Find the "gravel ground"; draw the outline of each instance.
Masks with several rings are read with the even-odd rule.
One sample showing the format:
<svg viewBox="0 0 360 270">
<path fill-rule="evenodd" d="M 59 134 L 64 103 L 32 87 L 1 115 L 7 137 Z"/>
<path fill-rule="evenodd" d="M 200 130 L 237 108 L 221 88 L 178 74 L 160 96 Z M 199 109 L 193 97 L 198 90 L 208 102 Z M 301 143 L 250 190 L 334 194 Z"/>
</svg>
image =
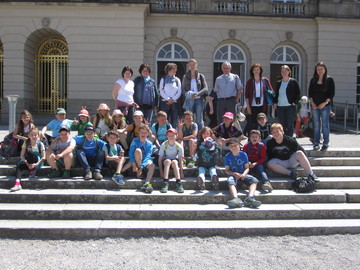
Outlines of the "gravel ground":
<svg viewBox="0 0 360 270">
<path fill-rule="evenodd" d="M 360 251 L 359 247 L 360 235 L 350 235 L 309 236 L 284 236 L 280 237 L 270 236 L 264 236 L 233 238 L 215 237 L 204 238 L 194 237 L 168 238 L 109 238 L 94 240 L 75 241 L 71 240 L 38 240 L 0 239 L 1 261 L 0 269 L 88 269 L 191 269 L 266 269 L 359 269 L 360 261 Z"/>
</svg>

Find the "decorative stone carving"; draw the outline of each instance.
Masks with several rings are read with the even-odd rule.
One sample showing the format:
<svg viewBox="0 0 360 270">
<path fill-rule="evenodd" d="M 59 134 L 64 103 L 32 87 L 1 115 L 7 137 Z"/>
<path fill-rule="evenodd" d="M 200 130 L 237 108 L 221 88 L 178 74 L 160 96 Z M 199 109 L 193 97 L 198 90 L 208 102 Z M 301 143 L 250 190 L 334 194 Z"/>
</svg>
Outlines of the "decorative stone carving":
<svg viewBox="0 0 360 270">
<path fill-rule="evenodd" d="M 230 38 L 233 38 L 231 39 L 235 38 L 236 34 L 236 30 L 234 29 L 230 29 L 228 32 Z"/>
<path fill-rule="evenodd" d="M 293 32 L 289 31 L 285 33 L 285 34 L 287 40 L 292 40 L 293 36 Z"/>
<path fill-rule="evenodd" d="M 178 29 L 174 27 L 175 28 L 171 28 L 170 31 L 171 38 L 172 37 L 176 37 L 177 35 L 177 33 Z"/>
<path fill-rule="evenodd" d="M 45 17 L 41 19 L 41 21 L 43 28 L 47 28 L 49 27 L 51 22 L 51 18 L 47 17 Z"/>
</svg>

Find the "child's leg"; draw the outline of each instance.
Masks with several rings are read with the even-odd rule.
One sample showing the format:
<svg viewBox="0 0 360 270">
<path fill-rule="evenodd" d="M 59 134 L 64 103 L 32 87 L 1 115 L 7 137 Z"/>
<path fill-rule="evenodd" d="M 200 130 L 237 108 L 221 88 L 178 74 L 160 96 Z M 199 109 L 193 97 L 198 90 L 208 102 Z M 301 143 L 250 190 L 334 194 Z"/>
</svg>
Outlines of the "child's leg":
<svg viewBox="0 0 360 270">
<path fill-rule="evenodd" d="M 131 168 L 132 167 L 131 162 L 126 163 L 123 167 L 122 166 L 121 172 L 123 172 Z M 124 164 L 125 162 L 125 157 L 124 159 Z"/>
<path fill-rule="evenodd" d="M 307 174 L 312 174 L 312 169 L 308 159 L 305 154 L 301 151 L 300 150 L 296 152 L 296 159 L 299 163 L 302 168 L 304 169 Z"/>
<path fill-rule="evenodd" d="M 195 153 L 194 154 L 195 150 L 195 145 L 196 147 L 195 141 L 194 139 L 190 139 L 189 141 L 189 145 L 190 157 L 194 157 Z"/>
<path fill-rule="evenodd" d="M 63 158 L 64 160 L 65 170 L 70 170 L 72 165 L 73 159 L 73 154 L 71 151 L 69 154 L 64 156 Z"/>
<path fill-rule="evenodd" d="M 150 183 L 152 178 L 153 178 L 153 176 L 155 168 L 155 164 L 151 162 L 152 163 L 149 163 L 146 167 L 148 170 L 147 176 L 145 180 L 146 183 Z"/>
<path fill-rule="evenodd" d="M 254 183 L 249 186 L 249 191 L 248 196 L 253 197 L 256 190 L 257 184 L 258 183 Z"/>
<path fill-rule="evenodd" d="M 268 177 L 266 173 L 265 168 L 263 164 L 257 164 L 254 168 L 254 170 L 259 177 L 262 184 L 263 183 L 267 181 L 269 181 Z"/>
<path fill-rule="evenodd" d="M 171 162 L 171 166 L 174 172 L 174 173 L 176 180 L 179 180 L 181 178 L 180 175 L 179 169 L 178 162 L 177 160 L 172 160 Z"/>
<path fill-rule="evenodd" d="M 296 121 L 295 130 L 295 134 L 299 136 L 300 136 L 300 131 L 301 121 L 301 117 L 297 117 Z"/>
<path fill-rule="evenodd" d="M 228 179 L 228 184 L 231 198 L 237 198 L 237 190 L 236 188 L 237 182 L 234 176 L 230 176 Z"/>
<path fill-rule="evenodd" d="M 137 170 L 136 173 L 137 177 L 140 177 L 142 174 L 142 170 L 141 165 L 143 156 L 142 158 L 142 152 L 140 148 L 137 148 L 134 153 L 135 158 L 135 162 Z"/>
<path fill-rule="evenodd" d="M 51 153 L 46 159 L 49 164 L 50 165 L 52 169 L 59 170 L 59 169 L 56 162 L 55 158 L 55 154 L 53 153 Z"/>
<path fill-rule="evenodd" d="M 279 164 L 280 160 L 276 158 L 274 158 L 267 162 L 267 167 L 274 172 L 285 175 L 287 175 L 289 174 L 289 170 L 285 167 L 283 165 Z"/>
<path fill-rule="evenodd" d="M 169 173 L 171 162 L 171 160 L 170 159 L 166 159 L 163 161 L 164 169 L 163 168 L 164 172 L 163 173 L 164 179 L 168 179 L 169 177 Z"/>
<path fill-rule="evenodd" d="M 198 177 L 199 177 L 204 181 L 205 181 L 206 169 L 205 167 L 198 167 L 198 171 L 199 171 Z"/>
<path fill-rule="evenodd" d="M 118 173 L 119 175 L 122 170 L 123 166 L 125 162 L 125 158 L 123 157 L 121 157 L 120 160 L 117 165 L 116 171 L 117 175 Z"/>
</svg>

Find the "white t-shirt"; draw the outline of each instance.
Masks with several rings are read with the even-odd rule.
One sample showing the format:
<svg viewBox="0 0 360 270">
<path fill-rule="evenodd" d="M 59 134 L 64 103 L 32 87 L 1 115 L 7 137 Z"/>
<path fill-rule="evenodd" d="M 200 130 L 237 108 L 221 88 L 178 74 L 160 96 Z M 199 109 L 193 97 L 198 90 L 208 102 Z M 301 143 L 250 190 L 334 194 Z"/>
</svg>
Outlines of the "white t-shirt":
<svg viewBox="0 0 360 270">
<path fill-rule="evenodd" d="M 263 93 L 259 92 L 262 90 L 260 89 L 261 85 L 260 82 L 255 82 L 255 95 L 253 97 L 252 103 L 251 105 L 252 107 L 263 106 L 264 98 L 264 97 Z M 260 97 L 261 95 L 260 103 L 258 104 L 256 104 L 256 100 L 255 99 L 256 97 Z"/>
<path fill-rule="evenodd" d="M 120 88 L 118 92 L 117 99 L 117 100 L 125 102 L 129 104 L 133 103 L 134 101 L 133 97 L 134 93 L 134 82 L 131 80 L 130 80 L 126 83 L 124 79 L 119 79 L 114 83 L 120 84 L 121 87 Z"/>
<path fill-rule="evenodd" d="M 97 134 L 101 137 L 105 135 L 109 130 L 109 127 L 106 125 L 105 120 L 106 119 L 100 119 L 98 124 L 96 128 L 96 130 Z"/>
<path fill-rule="evenodd" d="M 166 159 L 173 159 L 181 157 L 183 157 L 184 153 L 183 148 L 178 142 L 175 142 L 175 144 L 171 146 L 168 141 L 165 141 L 161 146 L 159 152 L 159 156 L 163 156 L 163 160 Z M 166 153 L 165 150 L 165 144 L 166 146 Z"/>
</svg>

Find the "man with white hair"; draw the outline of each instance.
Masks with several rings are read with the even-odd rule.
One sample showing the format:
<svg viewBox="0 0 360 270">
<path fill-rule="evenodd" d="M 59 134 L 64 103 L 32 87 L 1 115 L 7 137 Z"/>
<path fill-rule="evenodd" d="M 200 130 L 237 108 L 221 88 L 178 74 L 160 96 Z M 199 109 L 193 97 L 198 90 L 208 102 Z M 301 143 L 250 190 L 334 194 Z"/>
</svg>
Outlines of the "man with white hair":
<svg viewBox="0 0 360 270">
<path fill-rule="evenodd" d="M 231 73 L 231 64 L 228 62 L 224 62 L 222 65 L 223 74 L 216 78 L 215 84 L 214 86 L 214 90 L 217 94 L 218 98 L 217 107 L 217 114 L 218 122 L 221 123 L 222 121 L 222 116 L 227 112 L 231 112 L 234 114 L 236 113 L 235 110 L 236 103 L 239 102 L 241 95 L 243 91 L 243 85 L 238 75 Z"/>
</svg>

